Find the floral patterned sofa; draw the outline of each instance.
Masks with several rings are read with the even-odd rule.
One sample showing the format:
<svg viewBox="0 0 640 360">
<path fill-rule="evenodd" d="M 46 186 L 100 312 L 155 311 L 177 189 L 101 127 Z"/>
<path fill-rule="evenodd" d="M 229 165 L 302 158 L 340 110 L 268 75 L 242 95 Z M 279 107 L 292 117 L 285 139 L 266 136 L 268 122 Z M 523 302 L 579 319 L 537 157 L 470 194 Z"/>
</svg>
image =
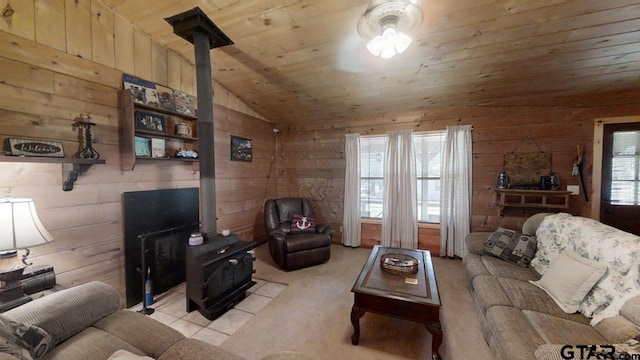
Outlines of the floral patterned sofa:
<svg viewBox="0 0 640 360">
<path fill-rule="evenodd" d="M 494 351 L 497 359 L 561 359 L 580 352 L 580 345 L 612 345 L 588 349 L 601 352 L 616 351 L 636 352 L 640 338 L 640 237 L 616 229 L 591 219 L 560 213 L 560 214 L 535 214 L 524 223 L 521 234 L 513 232 L 473 232 L 466 237 L 469 253 L 463 260 L 468 287 L 473 297 L 486 341 Z M 498 238 L 506 233 L 508 239 L 502 253 L 491 252 Z M 535 253 L 526 253 L 531 247 Z"/>
</svg>

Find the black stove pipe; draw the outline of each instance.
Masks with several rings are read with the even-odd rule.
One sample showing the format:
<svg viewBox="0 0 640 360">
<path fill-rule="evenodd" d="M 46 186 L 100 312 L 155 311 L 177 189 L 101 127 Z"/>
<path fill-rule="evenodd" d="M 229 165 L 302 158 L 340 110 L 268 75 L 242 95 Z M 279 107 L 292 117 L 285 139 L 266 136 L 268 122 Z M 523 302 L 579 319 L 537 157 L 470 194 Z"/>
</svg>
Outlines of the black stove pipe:
<svg viewBox="0 0 640 360">
<path fill-rule="evenodd" d="M 197 32 L 192 35 L 195 49 L 198 115 L 198 130 L 200 155 L 200 185 L 201 207 L 201 231 L 206 238 L 215 239 L 217 231 L 215 172 L 214 126 L 212 77 L 210 55 L 210 42 L 208 34 Z"/>
</svg>

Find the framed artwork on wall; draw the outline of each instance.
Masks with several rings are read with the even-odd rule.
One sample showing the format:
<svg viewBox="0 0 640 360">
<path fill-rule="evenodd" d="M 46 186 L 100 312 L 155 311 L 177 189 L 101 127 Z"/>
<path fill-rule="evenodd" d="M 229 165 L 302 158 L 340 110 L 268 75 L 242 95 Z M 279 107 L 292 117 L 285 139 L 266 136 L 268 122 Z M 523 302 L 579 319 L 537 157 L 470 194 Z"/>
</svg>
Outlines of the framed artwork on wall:
<svg viewBox="0 0 640 360">
<path fill-rule="evenodd" d="M 232 135 L 231 136 L 231 161 L 241 161 L 252 162 L 252 140 Z"/>
<path fill-rule="evenodd" d="M 504 171 L 509 175 L 511 187 L 518 188 L 538 188 L 541 176 L 550 174 L 552 170 L 552 153 L 537 152 L 539 153 L 509 153 L 504 155 Z"/>
</svg>

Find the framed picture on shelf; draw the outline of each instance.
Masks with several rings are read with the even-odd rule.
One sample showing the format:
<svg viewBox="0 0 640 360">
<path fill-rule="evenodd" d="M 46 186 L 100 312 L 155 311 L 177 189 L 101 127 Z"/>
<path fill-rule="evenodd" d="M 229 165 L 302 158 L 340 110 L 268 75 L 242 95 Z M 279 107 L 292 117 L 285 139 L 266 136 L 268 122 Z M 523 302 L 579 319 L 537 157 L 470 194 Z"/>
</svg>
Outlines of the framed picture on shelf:
<svg viewBox="0 0 640 360">
<path fill-rule="evenodd" d="M 252 140 L 245 138 L 235 136 L 231 134 L 231 161 L 243 161 L 252 162 Z"/>
<path fill-rule="evenodd" d="M 161 115 L 147 112 L 137 111 L 135 113 L 135 121 L 136 129 L 140 130 L 151 131 L 162 133 L 167 133 L 165 117 Z"/>
<path fill-rule="evenodd" d="M 165 139 L 153 138 L 152 138 L 151 141 L 151 156 L 154 158 L 164 158 L 166 157 L 165 146 L 166 148 Z"/>
<path fill-rule="evenodd" d="M 145 137 L 135 136 L 135 156 L 138 157 L 150 157 L 151 155 L 151 139 Z"/>
</svg>

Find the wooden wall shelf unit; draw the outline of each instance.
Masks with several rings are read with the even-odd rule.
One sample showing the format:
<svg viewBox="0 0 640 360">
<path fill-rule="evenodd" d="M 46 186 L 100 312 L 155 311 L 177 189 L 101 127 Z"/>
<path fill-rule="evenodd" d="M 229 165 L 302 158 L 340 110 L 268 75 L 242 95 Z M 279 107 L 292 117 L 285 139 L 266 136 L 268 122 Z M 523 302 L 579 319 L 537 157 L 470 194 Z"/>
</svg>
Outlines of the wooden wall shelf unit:
<svg viewBox="0 0 640 360">
<path fill-rule="evenodd" d="M 44 157 L 7 156 L 0 156 L 0 162 L 18 162 L 41 163 L 57 163 L 62 164 L 62 169 L 63 191 L 72 191 L 74 183 L 80 174 L 88 170 L 93 164 L 106 164 L 106 161 L 101 159 L 88 159 L 66 158 Z"/>
<path fill-rule="evenodd" d="M 194 171 L 199 169 L 199 158 L 181 158 L 175 157 L 175 152 L 181 148 L 198 152 L 197 121 L 197 117 L 153 106 L 146 105 L 134 102 L 130 90 L 122 89 L 118 92 L 119 108 L 120 134 L 122 170 L 133 170 L 137 162 L 168 161 L 179 161 L 187 163 L 193 163 Z M 166 157 L 136 156 L 136 149 L 135 140 L 136 136 L 154 139 L 162 139 L 165 141 Z M 165 132 L 140 129 L 136 127 L 136 121 L 135 114 L 139 111 L 161 115 L 165 118 Z M 191 136 L 182 136 L 175 133 L 177 123 L 187 123 L 191 130 Z"/>
<path fill-rule="evenodd" d="M 502 216 L 505 207 L 517 207 L 540 208 L 569 209 L 569 199 L 571 192 L 558 190 L 535 190 L 513 189 L 496 189 L 496 203 L 500 210 L 500 216 Z"/>
</svg>

